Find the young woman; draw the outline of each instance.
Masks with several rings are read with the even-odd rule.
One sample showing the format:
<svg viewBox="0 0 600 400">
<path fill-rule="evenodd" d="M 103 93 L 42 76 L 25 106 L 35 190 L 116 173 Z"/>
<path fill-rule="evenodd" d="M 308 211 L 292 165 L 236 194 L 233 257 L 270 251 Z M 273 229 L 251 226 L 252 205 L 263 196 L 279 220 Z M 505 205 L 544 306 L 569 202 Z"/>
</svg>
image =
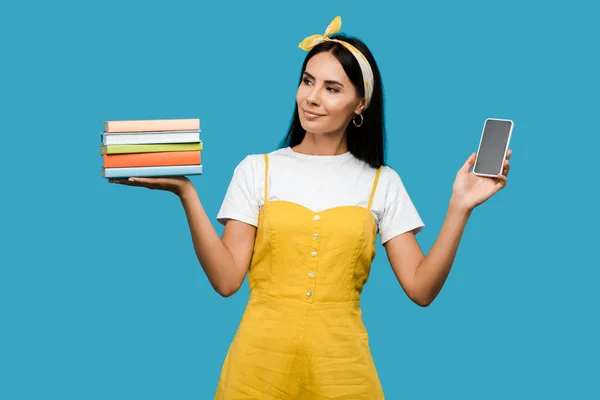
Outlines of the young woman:
<svg viewBox="0 0 600 400">
<path fill-rule="evenodd" d="M 217 219 L 225 225 L 222 239 L 216 233 L 190 181 L 183 177 L 114 179 L 110 182 L 170 191 L 178 195 L 185 210 L 198 259 L 215 290 L 228 297 L 238 291 L 248 271 L 251 294 L 243 317 L 225 360 L 216 394 L 216 399 L 383 399 L 383 393 L 369 348 L 368 338 L 361 316 L 360 295 L 374 257 L 376 234 L 379 233 L 393 271 L 406 294 L 419 306 L 428 306 L 440 291 L 450 270 L 464 229 L 472 210 L 506 185 L 509 163 L 506 159 L 503 173 L 496 178 L 477 177 L 470 171 L 475 159 L 474 152 L 457 172 L 445 221 L 437 239 L 425 258 L 414 236 L 424 226 L 398 174 L 384 163 L 384 117 L 381 79 L 375 59 L 362 41 L 341 35 L 329 36 L 339 31 L 342 22 L 337 16 L 324 34 L 309 36 L 299 46 L 309 51 L 302 67 L 292 124 L 281 148 L 268 154 L 247 156 L 236 168 Z"/>
</svg>

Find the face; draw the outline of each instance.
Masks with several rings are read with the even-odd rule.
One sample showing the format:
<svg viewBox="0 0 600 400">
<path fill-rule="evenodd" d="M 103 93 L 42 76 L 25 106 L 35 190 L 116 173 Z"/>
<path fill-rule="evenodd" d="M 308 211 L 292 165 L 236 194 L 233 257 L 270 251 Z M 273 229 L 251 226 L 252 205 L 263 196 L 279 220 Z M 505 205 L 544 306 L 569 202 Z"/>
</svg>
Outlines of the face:
<svg viewBox="0 0 600 400">
<path fill-rule="evenodd" d="M 323 52 L 315 55 L 308 62 L 297 91 L 296 97 L 299 116 L 302 127 L 308 132 L 315 134 L 340 134 L 344 132 L 348 124 L 356 113 L 361 113 L 364 108 L 364 100 L 359 98 L 355 87 L 348 77 L 339 61 L 329 52 Z"/>
</svg>

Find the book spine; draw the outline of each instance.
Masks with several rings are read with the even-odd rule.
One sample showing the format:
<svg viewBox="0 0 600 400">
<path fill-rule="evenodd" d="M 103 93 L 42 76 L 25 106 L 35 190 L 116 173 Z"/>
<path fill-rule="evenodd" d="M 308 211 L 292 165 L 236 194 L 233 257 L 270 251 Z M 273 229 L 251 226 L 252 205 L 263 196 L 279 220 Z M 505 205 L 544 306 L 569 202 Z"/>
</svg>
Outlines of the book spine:
<svg viewBox="0 0 600 400">
<path fill-rule="evenodd" d="M 146 167 L 118 168 L 103 168 L 102 172 L 104 178 L 117 178 L 140 177 L 178 176 L 187 175 L 202 175 L 202 165 L 186 165 L 184 166 L 168 166 Z"/>
<path fill-rule="evenodd" d="M 134 120 L 112 121 L 105 121 L 104 123 L 106 132 L 125 132 L 148 131 L 160 131 L 183 130 L 200 130 L 200 119 L 161 119 L 159 120 Z"/>
<path fill-rule="evenodd" d="M 133 135 L 161 134 L 165 135 L 169 134 L 173 134 L 196 133 L 200 133 L 200 130 L 171 130 L 167 131 L 146 131 L 124 132 L 107 132 L 105 131 L 101 133 L 112 136 Z"/>
<path fill-rule="evenodd" d="M 102 144 L 107 145 L 136 144 L 154 144 L 177 143 L 191 143 L 200 141 L 200 133 L 169 134 L 159 133 L 152 134 L 132 134 L 110 135 L 102 134 Z"/>
<path fill-rule="evenodd" d="M 203 142 L 199 142 L 191 143 L 178 143 L 156 144 L 142 144 L 120 145 L 101 145 L 101 154 L 117 154 L 140 153 L 165 152 L 192 151 L 203 151 Z"/>
<path fill-rule="evenodd" d="M 195 165 L 201 165 L 201 151 L 182 151 L 180 152 L 160 152 L 150 153 L 128 154 L 123 154 L 103 155 L 103 167 L 108 168 L 136 167 L 157 166 Z"/>
</svg>

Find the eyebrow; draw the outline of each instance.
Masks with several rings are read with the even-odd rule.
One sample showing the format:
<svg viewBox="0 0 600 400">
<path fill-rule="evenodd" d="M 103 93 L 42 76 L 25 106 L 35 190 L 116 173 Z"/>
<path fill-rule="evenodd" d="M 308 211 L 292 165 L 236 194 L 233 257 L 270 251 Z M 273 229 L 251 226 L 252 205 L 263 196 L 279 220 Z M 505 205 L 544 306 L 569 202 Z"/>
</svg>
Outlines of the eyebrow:
<svg viewBox="0 0 600 400">
<path fill-rule="evenodd" d="M 343 87 L 345 86 L 341 83 L 337 81 L 333 80 L 325 80 L 324 82 L 327 84 L 333 84 L 338 85 Z M 313 75 L 305 71 L 304 70 L 304 74 L 308 76 L 310 78 L 314 80 L 316 80 Z"/>
</svg>

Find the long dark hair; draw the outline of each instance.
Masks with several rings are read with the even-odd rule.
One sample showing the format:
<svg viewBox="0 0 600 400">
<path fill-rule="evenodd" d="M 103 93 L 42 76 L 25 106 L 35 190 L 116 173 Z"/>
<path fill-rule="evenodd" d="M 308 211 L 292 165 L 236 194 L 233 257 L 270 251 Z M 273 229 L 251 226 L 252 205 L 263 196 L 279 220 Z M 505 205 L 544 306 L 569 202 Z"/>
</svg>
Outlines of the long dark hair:
<svg viewBox="0 0 600 400">
<path fill-rule="evenodd" d="M 383 102 L 383 88 L 379 69 L 371 52 L 361 40 L 341 34 L 337 34 L 330 37 L 352 44 L 366 57 L 372 68 L 374 79 L 374 87 L 370 105 L 362 114 L 364 121 L 360 128 L 355 127 L 353 123 L 349 123 L 346 131 L 348 149 L 351 154 L 375 168 L 385 165 L 385 145 L 386 145 Z M 356 88 L 361 98 L 365 96 L 363 79 L 360 66 L 354 56 L 342 45 L 333 41 L 326 41 L 314 47 L 307 55 L 302 66 L 299 86 L 302 82 L 302 75 L 309 60 L 318 53 L 325 52 L 330 52 L 338 59 L 347 75 Z M 281 143 L 280 147 L 292 147 L 301 143 L 306 133 L 300 122 L 297 105 L 295 103 L 293 117 L 287 135 Z"/>
</svg>

